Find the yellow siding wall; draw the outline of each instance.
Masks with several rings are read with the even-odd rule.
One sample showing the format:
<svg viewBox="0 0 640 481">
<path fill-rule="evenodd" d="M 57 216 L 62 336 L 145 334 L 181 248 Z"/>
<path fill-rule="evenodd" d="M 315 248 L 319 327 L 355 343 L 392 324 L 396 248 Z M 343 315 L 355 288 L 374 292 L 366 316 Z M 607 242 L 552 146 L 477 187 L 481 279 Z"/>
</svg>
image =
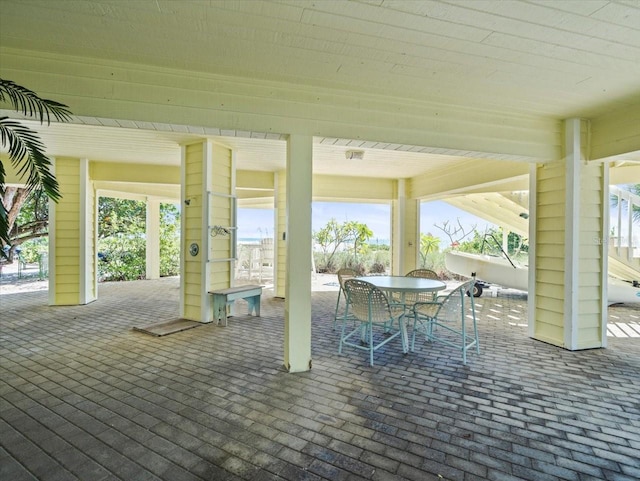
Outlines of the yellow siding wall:
<svg viewBox="0 0 640 481">
<path fill-rule="evenodd" d="M 567 160 L 537 166 L 536 205 L 536 230 L 535 311 L 534 338 L 572 349 L 583 349 L 602 346 L 603 293 L 606 276 L 602 274 L 605 264 L 603 217 L 608 210 L 608 202 L 605 196 L 605 164 L 596 162 L 586 162 L 583 157 L 588 150 L 589 122 L 580 121 L 580 161 L 573 158 L 576 154 L 570 152 Z M 577 270 L 576 287 L 577 297 L 575 305 L 571 304 L 571 294 L 567 286 L 567 271 L 573 264 Z M 572 175 L 576 177 L 575 189 L 579 198 L 572 212 L 566 201 L 570 202 Z M 577 251 L 571 264 L 571 244 L 567 229 L 571 229 L 577 241 Z M 564 329 L 572 329 L 573 338 Z M 575 162 L 575 167 L 568 167 L 568 162 Z M 567 224 L 569 216 L 571 224 Z"/>
<path fill-rule="evenodd" d="M 231 284 L 231 243 L 234 237 L 225 235 L 210 236 L 209 226 L 231 227 L 233 222 L 233 203 L 230 196 L 233 192 L 232 158 L 230 150 L 205 140 L 204 142 L 184 146 L 184 197 L 191 202 L 184 209 L 183 219 L 184 227 L 184 238 L 183 247 L 187 252 L 184 256 L 183 305 L 183 317 L 203 322 L 211 321 L 212 315 L 208 291 L 220 288 L 228 288 Z M 200 248 L 198 255 L 192 257 L 188 252 L 189 246 L 196 242 Z"/>
<path fill-rule="evenodd" d="M 203 158 L 204 152 L 202 142 L 185 146 L 184 198 L 190 200 L 190 205 L 184 207 L 182 218 L 184 225 L 184 238 L 183 247 L 187 252 L 184 256 L 183 278 L 183 318 L 201 321 L 201 304 L 203 257 L 207 255 L 203 245 L 202 219 L 203 211 L 203 188 Z M 195 242 L 201 247 L 198 256 L 191 256 L 188 251 L 189 246 Z"/>
<path fill-rule="evenodd" d="M 93 182 L 88 181 L 86 187 L 87 191 L 86 200 L 86 216 L 85 253 L 85 270 L 86 274 L 85 281 L 87 292 L 87 299 L 94 300 L 98 298 L 97 285 L 97 275 L 96 271 L 97 253 L 97 218 L 96 193 Z"/>
<path fill-rule="evenodd" d="M 56 158 L 55 163 L 55 174 L 59 184 L 62 197 L 54 207 L 55 211 L 54 219 L 55 225 L 51 225 L 50 229 L 55 237 L 55 252 L 53 252 L 54 292 L 50 294 L 51 303 L 57 305 L 75 305 L 80 303 L 80 214 L 80 177 L 79 160 L 74 158 Z"/>
<path fill-rule="evenodd" d="M 582 172 L 580 190 L 580 205 L 581 213 L 580 217 L 579 248 L 579 284 L 578 314 L 579 320 L 577 342 L 577 348 L 582 349 L 602 346 L 602 328 L 603 306 L 602 300 L 603 282 L 602 271 L 606 245 L 603 241 L 603 212 L 608 210 L 608 199 L 604 198 L 604 164 L 591 162 L 582 167 Z"/>
<path fill-rule="evenodd" d="M 285 287 L 286 277 L 286 248 L 287 240 L 282 240 L 287 228 L 287 210 L 286 199 L 287 195 L 286 186 L 286 171 L 281 171 L 277 173 L 276 192 L 276 208 L 277 226 L 276 230 L 277 234 L 276 247 L 276 254 L 275 266 L 277 274 L 276 277 L 276 297 L 285 297 L 286 285 Z"/>
<path fill-rule="evenodd" d="M 536 303 L 534 328 L 534 337 L 541 340 L 557 345 L 564 345 L 564 264 L 565 252 L 564 248 L 565 232 L 565 167 L 563 162 L 542 165 L 537 168 L 537 211 L 536 234 L 537 245 L 536 250 L 536 274 L 535 298 L 528 301 Z"/>
<path fill-rule="evenodd" d="M 231 244 L 234 236 L 209 236 L 210 248 L 210 260 L 217 259 L 228 259 L 224 261 L 209 262 L 209 285 L 207 290 L 226 288 L 230 286 L 232 281 L 231 268 Z M 233 192 L 232 179 L 232 158 L 230 150 L 217 144 L 213 144 L 211 181 L 208 190 L 215 193 L 231 196 Z M 210 199 L 209 220 L 209 226 L 219 225 L 225 227 L 231 227 L 233 222 L 233 204 L 230 197 L 212 195 Z"/>
</svg>

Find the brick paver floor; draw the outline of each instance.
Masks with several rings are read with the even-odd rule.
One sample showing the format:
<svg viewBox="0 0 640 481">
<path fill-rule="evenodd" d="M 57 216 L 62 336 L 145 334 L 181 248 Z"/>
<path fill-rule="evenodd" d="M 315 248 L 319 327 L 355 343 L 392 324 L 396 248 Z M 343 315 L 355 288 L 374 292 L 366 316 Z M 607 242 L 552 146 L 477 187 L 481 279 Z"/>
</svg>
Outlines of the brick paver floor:
<svg viewBox="0 0 640 481">
<path fill-rule="evenodd" d="M 415 353 L 403 355 L 393 341 L 375 355 L 376 365 L 369 368 L 365 353 L 351 349 L 337 355 L 337 332 L 331 328 L 336 291 L 313 293 L 313 369 L 307 373 L 289 374 L 282 367 L 284 301 L 265 294 L 261 318 L 233 317 L 226 328 L 210 324 L 160 338 L 133 331 L 132 327 L 174 318 L 178 316 L 178 280 L 164 280 L 100 285 L 100 300 L 86 306 L 48 307 L 46 291 L 0 295 L 0 480 L 50 480 L 338 480 L 632 480 L 640 480 L 640 308 L 612 307 L 608 348 L 571 352 L 528 338 L 525 295 L 504 291 L 498 298 L 478 298 L 481 354 L 470 353 L 467 366 L 463 366 L 457 352 L 419 342 Z"/>
</svg>

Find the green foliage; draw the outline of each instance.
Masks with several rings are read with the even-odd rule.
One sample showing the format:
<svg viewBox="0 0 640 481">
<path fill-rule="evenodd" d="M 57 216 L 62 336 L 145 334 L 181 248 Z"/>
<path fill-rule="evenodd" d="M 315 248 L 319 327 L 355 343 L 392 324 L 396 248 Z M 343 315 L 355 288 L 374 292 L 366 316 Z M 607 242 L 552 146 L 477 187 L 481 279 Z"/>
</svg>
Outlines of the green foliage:
<svg viewBox="0 0 640 481">
<path fill-rule="evenodd" d="M 8 148 L 8 153 L 11 164 L 15 167 L 21 177 L 27 176 L 26 187 L 30 191 L 41 187 L 48 197 L 55 201 L 61 197 L 58 184 L 50 168 L 51 163 L 45 152 L 45 148 L 36 132 L 19 122 L 11 119 L 7 116 L 1 116 L 0 121 L 0 137 L 3 147 Z M 49 123 L 52 116 L 59 121 L 67 121 L 71 119 L 71 114 L 67 106 L 51 100 L 40 98 L 35 92 L 16 84 L 12 81 L 0 78 L 0 103 L 10 103 L 15 111 L 19 112 L 26 116 L 35 117 L 42 123 Z M 9 244 L 9 232 L 10 228 L 8 214 L 5 204 L 0 201 L 0 245 Z M 6 170 L 0 160 L 0 198 L 4 196 Z"/>
<path fill-rule="evenodd" d="M 170 204 L 160 204 L 160 277 L 179 275 L 180 265 L 180 213 L 176 205 Z"/>
<path fill-rule="evenodd" d="M 323 228 L 313 234 L 313 238 L 320 249 L 322 253 L 316 264 L 320 272 L 333 272 L 338 268 L 335 257 L 338 253 L 348 249 L 352 252 L 353 256 L 352 262 L 358 264 L 358 256 L 366 255 L 370 248 L 367 241 L 373 237 L 373 233 L 366 224 L 355 221 L 347 221 L 340 224 L 333 218 Z"/>
<path fill-rule="evenodd" d="M 421 264 L 424 267 L 427 261 L 427 257 L 430 253 L 439 251 L 440 243 L 440 238 L 434 236 L 430 233 L 425 234 L 421 232 L 420 239 L 420 250 L 419 252 Z"/>
<path fill-rule="evenodd" d="M 145 278 L 146 250 L 146 240 L 145 236 L 146 222 L 146 207 L 143 202 L 110 198 L 100 198 L 98 212 L 99 236 L 98 244 L 99 258 L 98 268 L 100 280 L 108 281 L 131 280 Z M 179 226 L 180 218 L 177 206 L 170 204 L 160 204 L 160 276 L 178 275 L 179 271 L 179 255 L 180 251 Z"/>
<path fill-rule="evenodd" d="M 144 278 L 146 258 L 146 244 L 144 236 L 146 219 L 146 207 L 143 202 L 130 200 L 110 198 L 100 198 L 98 209 L 98 246 L 99 256 L 98 271 L 100 280 L 110 281 L 134 280 Z"/>
<path fill-rule="evenodd" d="M 21 247 L 21 251 L 20 256 L 24 262 L 29 263 L 35 263 L 39 262 L 41 256 L 48 253 L 48 237 L 39 237 L 41 238 L 32 239 L 23 243 L 20 247 Z"/>
<path fill-rule="evenodd" d="M 502 247 L 503 232 L 502 228 L 492 228 L 483 233 L 474 230 L 473 238 L 460 244 L 459 250 L 463 252 L 476 253 L 482 253 L 499 256 L 502 255 Z M 507 248 L 506 252 L 512 259 L 522 257 L 528 253 L 528 245 L 525 238 L 513 232 L 509 232 L 507 240 Z"/>
<path fill-rule="evenodd" d="M 105 239 L 119 234 L 134 233 L 141 233 L 145 231 L 146 215 L 146 207 L 144 202 L 122 199 L 100 197 L 98 208 L 98 233 L 99 239 Z"/>
<path fill-rule="evenodd" d="M 145 240 L 141 233 L 135 233 L 133 227 L 130 232 L 126 233 L 119 232 L 113 235 L 100 239 L 99 244 L 99 251 L 102 256 L 98 264 L 99 278 L 104 281 L 114 281 L 135 280 L 144 278 L 146 257 Z"/>
</svg>

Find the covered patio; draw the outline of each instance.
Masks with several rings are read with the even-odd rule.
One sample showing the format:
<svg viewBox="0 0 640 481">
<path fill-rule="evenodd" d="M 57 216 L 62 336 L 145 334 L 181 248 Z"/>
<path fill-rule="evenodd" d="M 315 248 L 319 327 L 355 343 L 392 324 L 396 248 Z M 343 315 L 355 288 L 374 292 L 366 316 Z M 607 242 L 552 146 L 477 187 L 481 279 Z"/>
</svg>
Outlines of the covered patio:
<svg viewBox="0 0 640 481">
<path fill-rule="evenodd" d="M 504 290 L 498 298 L 482 297 L 478 301 L 481 355 L 471 354 L 466 368 L 457 354 L 444 347 L 422 345 L 406 357 L 392 344 L 376 354 L 376 366 L 369 368 L 365 355 L 352 349 L 337 355 L 338 334 L 331 327 L 337 291 L 325 282 L 312 295 L 312 370 L 292 376 L 283 368 L 284 302 L 265 290 L 261 318 L 241 316 L 230 319 L 226 328 L 208 324 L 159 338 L 133 331 L 133 326 L 178 317 L 179 280 L 169 279 L 101 284 L 99 300 L 84 306 L 47 306 L 47 290 L 1 294 L 0 401 L 0 478 L 10 480 L 292 480 L 559 480 L 637 480 L 640 476 L 640 307 L 610 307 L 608 349 L 569 351 L 527 337 L 527 297 L 520 292 Z"/>
</svg>

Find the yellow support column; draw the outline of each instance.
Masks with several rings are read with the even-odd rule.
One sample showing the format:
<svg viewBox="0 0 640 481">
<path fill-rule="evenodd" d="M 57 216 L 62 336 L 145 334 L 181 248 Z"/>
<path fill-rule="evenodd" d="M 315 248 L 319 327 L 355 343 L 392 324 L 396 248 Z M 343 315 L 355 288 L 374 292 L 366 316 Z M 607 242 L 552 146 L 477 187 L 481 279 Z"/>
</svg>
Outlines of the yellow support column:
<svg viewBox="0 0 640 481">
<path fill-rule="evenodd" d="M 419 201 L 415 199 L 409 199 L 406 195 L 406 187 L 404 178 L 397 181 L 396 194 L 396 198 L 392 203 L 392 237 L 391 241 L 392 257 L 392 263 L 391 270 L 393 275 L 403 275 L 418 267 L 419 233 Z"/>
<path fill-rule="evenodd" d="M 232 278 L 233 248 L 232 243 L 235 239 L 233 232 L 224 233 L 225 230 L 233 231 L 232 226 L 235 222 L 235 203 L 233 199 L 235 192 L 235 178 L 232 151 L 208 140 L 207 141 L 184 145 L 182 149 L 182 204 L 181 241 L 181 317 L 205 323 L 213 320 L 209 291 L 216 289 L 230 287 Z"/>
<path fill-rule="evenodd" d="M 608 221 L 608 166 L 604 163 L 588 162 L 585 154 L 588 143 L 588 122 L 578 119 L 565 120 L 565 155 L 563 160 L 532 167 L 531 176 L 529 314 L 529 334 L 533 338 L 572 350 L 606 347 L 606 317 L 607 267 L 606 236 Z"/>
<path fill-rule="evenodd" d="M 312 137 L 305 135 L 291 135 L 287 145 L 287 215 L 286 242 L 287 248 L 286 271 L 285 322 L 284 345 L 284 364 L 289 372 L 301 372 L 311 370 L 311 303 L 312 229 L 311 215 L 312 193 Z"/>
<path fill-rule="evenodd" d="M 146 258 L 145 279 L 160 279 L 160 204 L 159 200 L 147 198 L 146 205 Z"/>
<path fill-rule="evenodd" d="M 276 297 L 284 298 L 286 293 L 287 271 L 287 241 L 286 237 L 287 225 L 287 171 L 281 171 L 277 173 L 275 180 L 275 221 L 276 225 L 274 261 L 274 288 Z"/>
<path fill-rule="evenodd" d="M 49 305 L 69 305 L 88 304 L 97 298 L 97 259 L 96 245 L 97 241 L 96 198 L 95 190 L 89 176 L 89 163 L 87 159 L 67 158 L 56 158 L 53 163 L 54 172 L 59 184 L 62 197 L 58 203 L 49 202 Z"/>
</svg>

